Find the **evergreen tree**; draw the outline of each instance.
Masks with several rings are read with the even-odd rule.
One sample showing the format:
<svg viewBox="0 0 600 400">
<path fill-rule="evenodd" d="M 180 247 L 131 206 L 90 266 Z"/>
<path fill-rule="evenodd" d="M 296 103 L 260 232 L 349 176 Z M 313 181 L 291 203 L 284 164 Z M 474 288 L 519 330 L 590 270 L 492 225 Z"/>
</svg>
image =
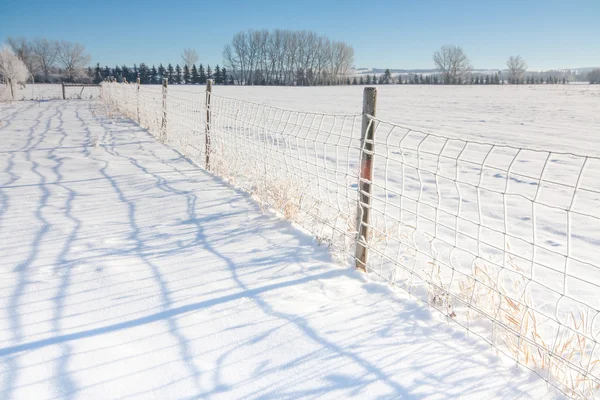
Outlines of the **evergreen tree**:
<svg viewBox="0 0 600 400">
<path fill-rule="evenodd" d="M 488 75 L 486 75 L 485 82 L 486 85 L 489 85 L 490 83 L 490 76 Z"/>
<path fill-rule="evenodd" d="M 353 85 L 357 85 L 358 83 L 355 75 L 352 82 Z"/>
<path fill-rule="evenodd" d="M 458 85 L 462 85 L 462 77 L 458 77 L 457 83 Z"/>
<path fill-rule="evenodd" d="M 228 84 L 227 75 L 227 71 L 225 67 L 224 66 L 221 70 L 221 79 L 223 84 L 226 85 Z"/>
<path fill-rule="evenodd" d="M 480 84 L 480 78 L 478 75 L 475 79 L 475 84 L 478 85 Z"/>
<path fill-rule="evenodd" d="M 131 79 L 130 73 L 131 75 L 131 73 L 129 69 L 126 65 L 123 65 L 121 68 L 121 73 L 125 81 L 126 80 L 128 82 L 135 82 L 135 79 Z"/>
<path fill-rule="evenodd" d="M 220 84 L 222 83 L 221 70 L 218 64 L 215 66 L 214 77 L 213 75 L 214 83 L 216 84 Z M 303 74 L 303 70 L 302 72 L 302 76 L 304 76 Z M 302 81 L 304 80 L 303 78 Z"/>
<path fill-rule="evenodd" d="M 169 84 L 173 84 L 174 82 L 175 74 L 173 66 L 169 63 L 166 70 L 166 74 L 165 78 L 167 78 Z"/>
<path fill-rule="evenodd" d="M 494 76 L 494 84 L 498 85 L 499 83 L 499 76 L 497 72 Z"/>
<path fill-rule="evenodd" d="M 235 85 L 235 82 L 233 76 L 230 76 L 229 79 L 229 84 L 231 85 Z"/>
<path fill-rule="evenodd" d="M 213 75 L 210 65 L 207 65 L 206 74 L 206 79 L 212 79 L 212 75 Z"/>
<path fill-rule="evenodd" d="M 102 82 L 103 78 L 102 74 L 102 70 L 99 63 L 97 63 L 95 70 L 95 72 L 93 82 L 96 84 Z"/>
<path fill-rule="evenodd" d="M 176 63 L 175 71 L 174 82 L 176 84 L 182 84 L 183 80 L 182 74 L 182 70 L 178 63 L 177 65 Z"/>
<path fill-rule="evenodd" d="M 370 85 L 371 83 L 371 76 L 367 74 L 366 79 L 366 85 Z"/>
<path fill-rule="evenodd" d="M 156 83 L 162 84 L 163 80 L 166 76 L 166 71 L 164 67 L 161 62 L 158 68 L 158 82 Z"/>
<path fill-rule="evenodd" d="M 107 66 L 105 66 L 103 75 L 103 79 L 106 79 L 112 76 L 112 74 L 110 68 Z"/>
<path fill-rule="evenodd" d="M 434 75 L 433 79 L 433 83 L 436 85 L 439 84 L 439 79 L 438 75 Z"/>
<path fill-rule="evenodd" d="M 362 85 L 364 85 L 364 80 L 362 76 L 360 76 L 359 80 L 359 84 Z"/>
<path fill-rule="evenodd" d="M 133 69 L 133 74 L 135 78 L 139 77 L 140 76 L 138 68 L 136 65 L 137 64 L 134 64 Z"/>
<path fill-rule="evenodd" d="M 392 78 L 391 73 L 389 69 L 386 69 L 384 73 L 384 77 L 383 81 L 385 84 L 389 84 L 391 82 Z"/>
<path fill-rule="evenodd" d="M 151 84 L 155 84 L 159 82 L 159 75 L 157 70 L 155 66 L 153 65 L 151 69 L 151 77 L 150 82 Z"/>
<path fill-rule="evenodd" d="M 562 84 L 566 84 L 567 82 L 566 81 L 566 77 L 563 77 L 562 82 Z"/>
<path fill-rule="evenodd" d="M 191 79 L 189 67 L 185 64 L 183 70 L 183 83 L 188 84 L 192 83 L 191 82 Z"/>
<path fill-rule="evenodd" d="M 204 65 L 200 64 L 198 69 L 199 77 L 199 83 L 202 84 L 206 84 L 207 77 L 203 66 Z"/>
<path fill-rule="evenodd" d="M 145 63 L 140 63 L 139 70 L 140 82 L 143 84 L 147 84 L 151 83 L 151 74 L 150 70 Z"/>
<path fill-rule="evenodd" d="M 402 76 L 399 74 L 397 78 L 397 82 L 398 84 L 402 84 L 403 83 Z"/>
<path fill-rule="evenodd" d="M 191 74 L 191 83 L 194 84 L 198 84 L 199 82 L 199 77 L 197 68 L 195 64 L 192 65 Z"/>
</svg>

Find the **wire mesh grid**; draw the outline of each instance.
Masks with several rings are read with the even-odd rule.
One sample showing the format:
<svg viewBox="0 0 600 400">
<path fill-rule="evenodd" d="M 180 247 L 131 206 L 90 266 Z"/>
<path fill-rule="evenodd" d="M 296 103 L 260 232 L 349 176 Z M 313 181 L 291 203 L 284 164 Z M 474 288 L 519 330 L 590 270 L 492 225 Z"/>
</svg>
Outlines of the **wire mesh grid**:
<svg viewBox="0 0 600 400">
<path fill-rule="evenodd" d="M 374 171 L 370 194 L 371 219 L 367 246 L 369 251 L 368 272 L 424 302 L 519 363 L 526 366 L 571 397 L 594 398 L 600 383 L 600 350 L 597 345 L 600 328 L 600 266 L 595 257 L 600 244 L 600 159 L 567 153 L 549 152 L 459 140 L 412 130 L 366 115 L 375 132 L 374 141 L 361 141 L 361 115 L 332 115 L 287 110 L 207 93 L 170 91 L 164 98 L 159 87 L 144 93 L 140 88 L 141 123 L 159 137 L 164 130 L 165 110 L 167 141 L 206 168 L 249 193 L 264 207 L 274 209 L 303 227 L 332 248 L 334 254 L 348 262 L 354 258 L 358 232 L 362 219 L 356 212 L 363 180 L 359 176 L 360 158 L 367 151 L 374 157 Z M 131 117 L 137 103 L 116 84 L 108 84 L 105 98 Z"/>
</svg>

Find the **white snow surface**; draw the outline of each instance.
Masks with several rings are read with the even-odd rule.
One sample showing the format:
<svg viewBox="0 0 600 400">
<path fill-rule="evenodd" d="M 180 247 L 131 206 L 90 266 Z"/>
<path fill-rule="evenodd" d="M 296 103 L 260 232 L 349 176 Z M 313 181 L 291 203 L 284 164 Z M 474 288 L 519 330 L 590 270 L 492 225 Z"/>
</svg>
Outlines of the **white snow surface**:
<svg viewBox="0 0 600 400">
<path fill-rule="evenodd" d="M 97 114 L 95 103 L 86 101 L 54 101 L 46 102 L 17 102 L 0 106 L 0 399 L 34 399 L 333 398 L 475 398 L 560 398 L 540 377 L 514 365 L 401 293 L 392 294 L 386 286 L 370 282 L 349 267 L 334 264 L 325 248 L 289 223 L 262 213 L 252 199 L 197 167 L 128 120 L 112 120 Z"/>
</svg>

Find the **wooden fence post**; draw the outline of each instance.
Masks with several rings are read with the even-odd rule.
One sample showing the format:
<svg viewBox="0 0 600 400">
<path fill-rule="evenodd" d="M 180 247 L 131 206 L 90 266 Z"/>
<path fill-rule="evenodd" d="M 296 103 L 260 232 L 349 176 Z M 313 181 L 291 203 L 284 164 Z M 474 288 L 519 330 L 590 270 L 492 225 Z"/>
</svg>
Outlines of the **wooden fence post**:
<svg viewBox="0 0 600 400">
<path fill-rule="evenodd" d="M 209 78 L 206 83 L 206 116 L 205 139 L 205 151 L 206 153 L 205 166 L 207 170 L 210 170 L 210 162 L 211 140 L 211 132 L 210 134 L 211 126 L 211 108 L 210 110 L 211 102 L 212 86 L 213 80 Z"/>
<path fill-rule="evenodd" d="M 137 118 L 138 124 L 141 124 L 140 117 L 140 103 L 139 99 L 140 83 L 140 79 L 141 78 L 137 77 L 136 82 L 137 85 L 136 90 L 136 94 L 137 112 Z"/>
<path fill-rule="evenodd" d="M 161 126 L 161 140 L 165 142 L 167 141 L 167 93 L 168 79 L 164 77 L 162 87 L 162 110 L 163 112 Z"/>
<path fill-rule="evenodd" d="M 65 90 L 65 86 L 64 82 L 61 82 L 62 90 L 62 97 L 64 101 L 66 99 Z"/>
<path fill-rule="evenodd" d="M 357 238 L 355 258 L 356 258 L 356 268 L 365 272 L 368 261 L 368 251 L 369 237 L 371 233 L 371 214 L 372 192 L 373 168 L 374 144 L 375 122 L 368 116 L 375 117 L 376 110 L 377 89 L 374 87 L 365 87 L 363 94 L 363 104 L 361 138 L 361 152 L 357 214 Z"/>
</svg>

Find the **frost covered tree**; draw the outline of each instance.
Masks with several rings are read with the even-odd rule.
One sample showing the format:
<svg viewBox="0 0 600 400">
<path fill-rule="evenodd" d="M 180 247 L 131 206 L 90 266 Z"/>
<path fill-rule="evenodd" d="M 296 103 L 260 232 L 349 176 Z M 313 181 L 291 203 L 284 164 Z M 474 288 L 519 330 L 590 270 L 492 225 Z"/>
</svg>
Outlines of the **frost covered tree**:
<svg viewBox="0 0 600 400">
<path fill-rule="evenodd" d="M 184 65 L 183 70 L 183 83 L 188 84 L 192 83 L 191 82 L 190 70 L 188 66 L 189 65 Z"/>
<path fill-rule="evenodd" d="M 86 53 L 84 45 L 67 41 L 62 41 L 58 43 L 57 57 L 59 62 L 64 69 L 69 80 L 73 81 L 76 77 L 80 75 L 81 71 L 90 61 L 90 56 Z"/>
<path fill-rule="evenodd" d="M 181 57 L 182 59 L 183 65 L 188 67 L 188 69 L 191 69 L 192 65 L 194 65 L 198 60 L 198 54 L 196 50 L 194 49 L 186 48 L 186 50 L 185 48 Z"/>
<path fill-rule="evenodd" d="M 191 74 L 191 83 L 194 84 L 198 84 L 199 82 L 199 77 L 197 68 L 195 64 L 192 65 Z"/>
<path fill-rule="evenodd" d="M 436 67 L 441 72 L 444 77 L 444 83 L 449 84 L 456 81 L 458 77 L 463 77 L 470 71 L 471 67 L 467 56 L 461 47 L 452 45 L 445 45 L 433 54 L 433 60 Z"/>
<path fill-rule="evenodd" d="M 200 64 L 198 70 L 199 78 L 199 82 L 197 83 L 204 84 L 205 84 L 207 79 L 207 77 L 204 68 L 202 64 Z"/>
<path fill-rule="evenodd" d="M 30 75 L 26 65 L 17 55 L 15 55 L 11 49 L 5 46 L 0 51 L 0 81 L 4 81 L 9 87 L 12 99 L 14 99 L 14 93 L 15 85 L 25 83 Z"/>
<path fill-rule="evenodd" d="M 32 45 L 28 42 L 26 38 L 22 37 L 10 37 L 10 36 L 6 38 L 6 45 L 12 50 L 13 54 L 17 56 L 26 66 L 29 72 L 33 75 L 36 71 L 36 64 L 35 56 L 33 52 Z"/>
<path fill-rule="evenodd" d="M 526 62 L 522 59 L 520 55 L 515 56 L 511 56 L 507 61 L 507 65 L 509 72 L 509 79 L 514 83 L 518 83 L 522 81 L 527 68 Z"/>
</svg>

